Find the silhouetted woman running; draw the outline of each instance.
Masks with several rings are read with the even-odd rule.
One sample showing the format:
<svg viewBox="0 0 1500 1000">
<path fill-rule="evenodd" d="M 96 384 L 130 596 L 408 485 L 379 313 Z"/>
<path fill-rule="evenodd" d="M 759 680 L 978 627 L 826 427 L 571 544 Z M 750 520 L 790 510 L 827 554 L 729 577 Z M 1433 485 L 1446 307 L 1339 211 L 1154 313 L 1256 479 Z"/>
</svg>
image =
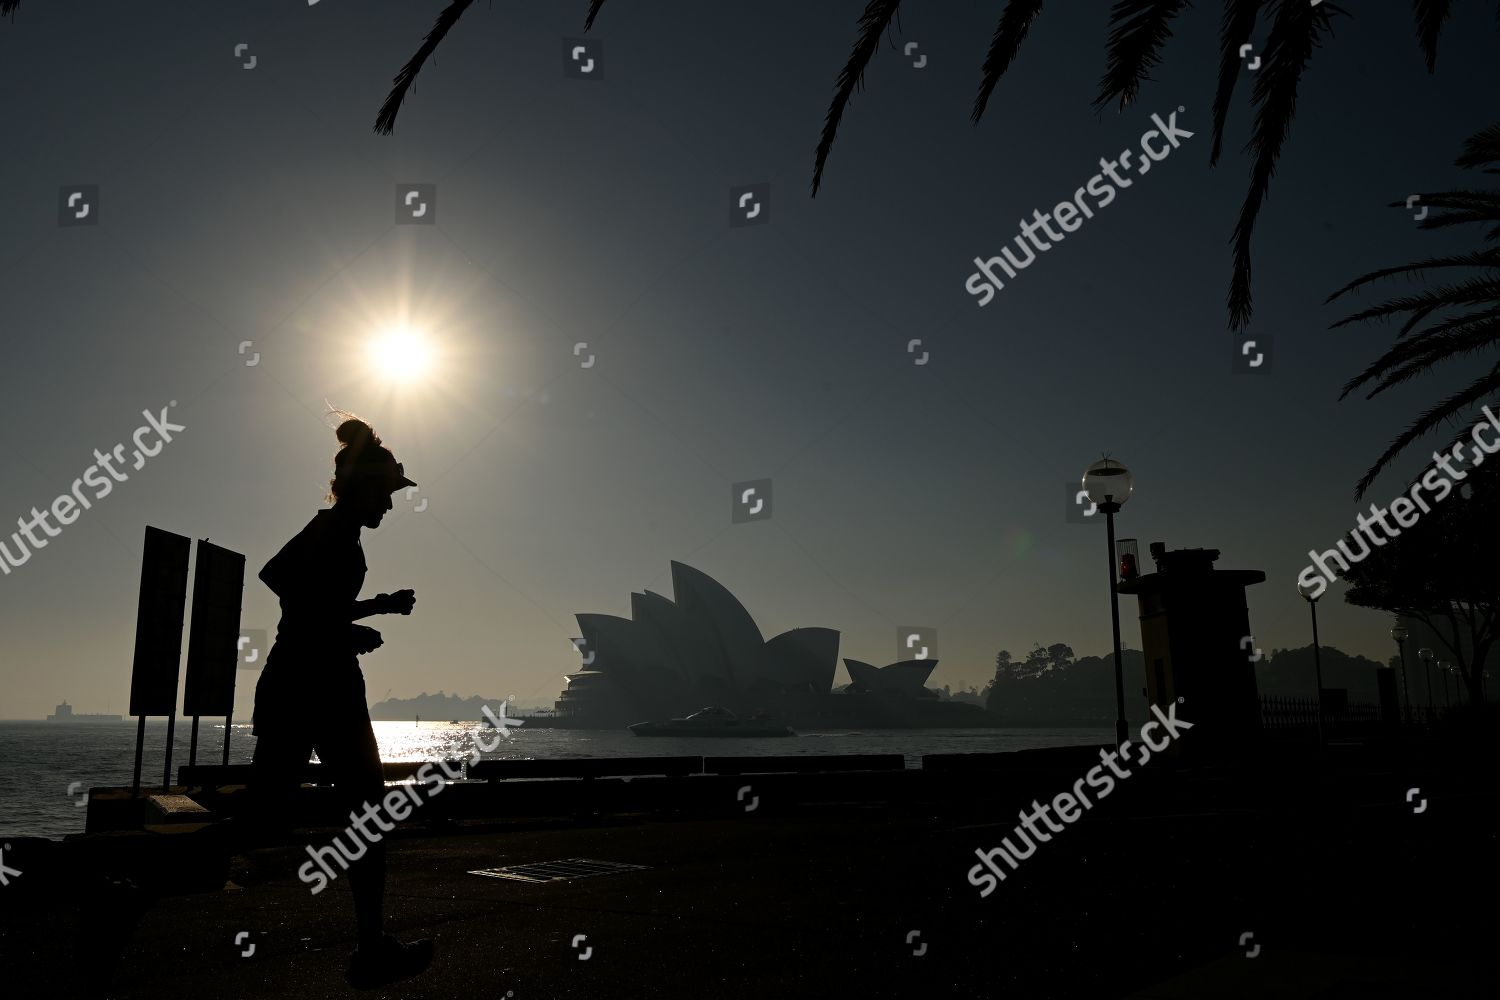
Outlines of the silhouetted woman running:
<svg viewBox="0 0 1500 1000">
<path fill-rule="evenodd" d="M 368 804 L 378 806 L 385 792 L 381 762 L 368 711 L 364 680 L 357 658 L 383 644 L 378 631 L 353 622 L 375 614 L 411 613 L 415 593 L 410 589 L 358 600 L 367 568 L 360 543 L 360 528 L 377 528 L 392 505 L 391 494 L 414 484 L 367 423 L 353 417 L 339 424 L 330 509 L 321 510 L 262 570 L 259 578 L 279 597 L 282 612 L 277 635 L 255 692 L 254 731 L 257 739 L 252 772 L 261 810 L 284 819 L 313 749 L 354 812 Z M 378 838 L 354 851 L 355 836 L 345 832 L 352 845 L 346 852 L 359 941 L 347 977 L 355 988 L 372 988 L 420 973 L 432 960 L 433 944 L 427 939 L 404 945 L 383 932 L 382 910 L 386 852 Z"/>
</svg>

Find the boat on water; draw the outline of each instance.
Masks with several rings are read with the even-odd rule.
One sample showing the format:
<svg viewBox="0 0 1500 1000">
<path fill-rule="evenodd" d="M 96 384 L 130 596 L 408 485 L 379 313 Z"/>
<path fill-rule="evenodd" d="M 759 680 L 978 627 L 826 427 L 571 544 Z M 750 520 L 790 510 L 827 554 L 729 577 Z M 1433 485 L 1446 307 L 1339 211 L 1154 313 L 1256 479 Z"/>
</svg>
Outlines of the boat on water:
<svg viewBox="0 0 1500 1000">
<path fill-rule="evenodd" d="M 120 723 L 122 719 L 121 715 L 104 714 L 74 713 L 70 704 L 65 701 L 56 707 L 54 714 L 48 716 L 46 721 L 53 722 L 85 724 L 106 723 Z"/>
<path fill-rule="evenodd" d="M 791 728 L 774 722 L 762 712 L 743 721 L 727 708 L 709 706 L 682 719 L 638 723 L 627 727 L 636 736 L 720 737 L 784 737 L 797 735 Z"/>
</svg>

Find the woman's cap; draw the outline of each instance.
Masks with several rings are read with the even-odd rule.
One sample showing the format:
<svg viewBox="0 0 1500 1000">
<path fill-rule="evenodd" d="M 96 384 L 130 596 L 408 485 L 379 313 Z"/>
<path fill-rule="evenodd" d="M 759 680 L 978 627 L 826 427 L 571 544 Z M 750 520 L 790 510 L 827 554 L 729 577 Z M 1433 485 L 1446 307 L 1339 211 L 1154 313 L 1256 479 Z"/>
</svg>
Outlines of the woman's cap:
<svg viewBox="0 0 1500 1000">
<path fill-rule="evenodd" d="M 339 483 L 356 481 L 377 482 L 392 493 L 419 485 L 405 475 L 403 465 L 395 460 L 393 455 L 367 423 L 348 414 L 336 430 L 336 435 L 341 443 L 341 448 L 335 459 L 335 493 Z"/>
<path fill-rule="evenodd" d="M 405 475 L 403 464 L 392 460 L 353 463 L 336 475 L 336 481 L 351 484 L 357 482 L 379 484 L 392 493 L 403 489 L 417 487 L 418 484 Z"/>
<path fill-rule="evenodd" d="M 381 481 L 388 485 L 389 492 L 393 493 L 406 488 L 416 487 L 418 484 L 405 475 L 403 464 L 393 460 L 385 462 L 356 464 L 350 471 L 350 475 L 363 479 Z"/>
</svg>

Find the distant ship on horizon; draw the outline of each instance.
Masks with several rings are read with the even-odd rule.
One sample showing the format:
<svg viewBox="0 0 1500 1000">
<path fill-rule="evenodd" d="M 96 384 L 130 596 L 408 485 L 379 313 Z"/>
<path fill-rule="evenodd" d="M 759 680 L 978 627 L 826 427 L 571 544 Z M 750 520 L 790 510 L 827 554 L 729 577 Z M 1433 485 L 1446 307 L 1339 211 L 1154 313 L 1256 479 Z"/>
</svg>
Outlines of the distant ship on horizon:
<svg viewBox="0 0 1500 1000">
<path fill-rule="evenodd" d="M 70 704 L 65 701 L 56 706 L 55 714 L 47 716 L 46 721 L 51 722 L 74 723 L 117 723 L 123 721 L 121 715 L 102 714 L 74 713 Z"/>
</svg>

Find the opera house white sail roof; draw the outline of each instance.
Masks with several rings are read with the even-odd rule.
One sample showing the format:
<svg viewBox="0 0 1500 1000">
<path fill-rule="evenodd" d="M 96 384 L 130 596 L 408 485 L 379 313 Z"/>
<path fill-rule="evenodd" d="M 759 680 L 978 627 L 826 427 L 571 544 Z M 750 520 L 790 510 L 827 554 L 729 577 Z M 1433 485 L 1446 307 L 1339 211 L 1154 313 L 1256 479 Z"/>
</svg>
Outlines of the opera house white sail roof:
<svg viewBox="0 0 1500 1000">
<path fill-rule="evenodd" d="M 832 695 L 841 633 L 831 628 L 798 627 L 766 639 L 746 608 L 722 585 L 702 571 L 677 561 L 671 562 L 672 599 L 650 591 L 631 594 L 631 617 L 593 613 L 577 613 L 584 668 L 568 676 L 569 685 L 556 704 L 559 714 L 603 720 L 664 718 L 705 705 L 721 705 L 743 711 Z M 937 660 L 902 661 L 882 668 L 846 658 L 852 694 L 927 696 L 924 686 Z"/>
</svg>

